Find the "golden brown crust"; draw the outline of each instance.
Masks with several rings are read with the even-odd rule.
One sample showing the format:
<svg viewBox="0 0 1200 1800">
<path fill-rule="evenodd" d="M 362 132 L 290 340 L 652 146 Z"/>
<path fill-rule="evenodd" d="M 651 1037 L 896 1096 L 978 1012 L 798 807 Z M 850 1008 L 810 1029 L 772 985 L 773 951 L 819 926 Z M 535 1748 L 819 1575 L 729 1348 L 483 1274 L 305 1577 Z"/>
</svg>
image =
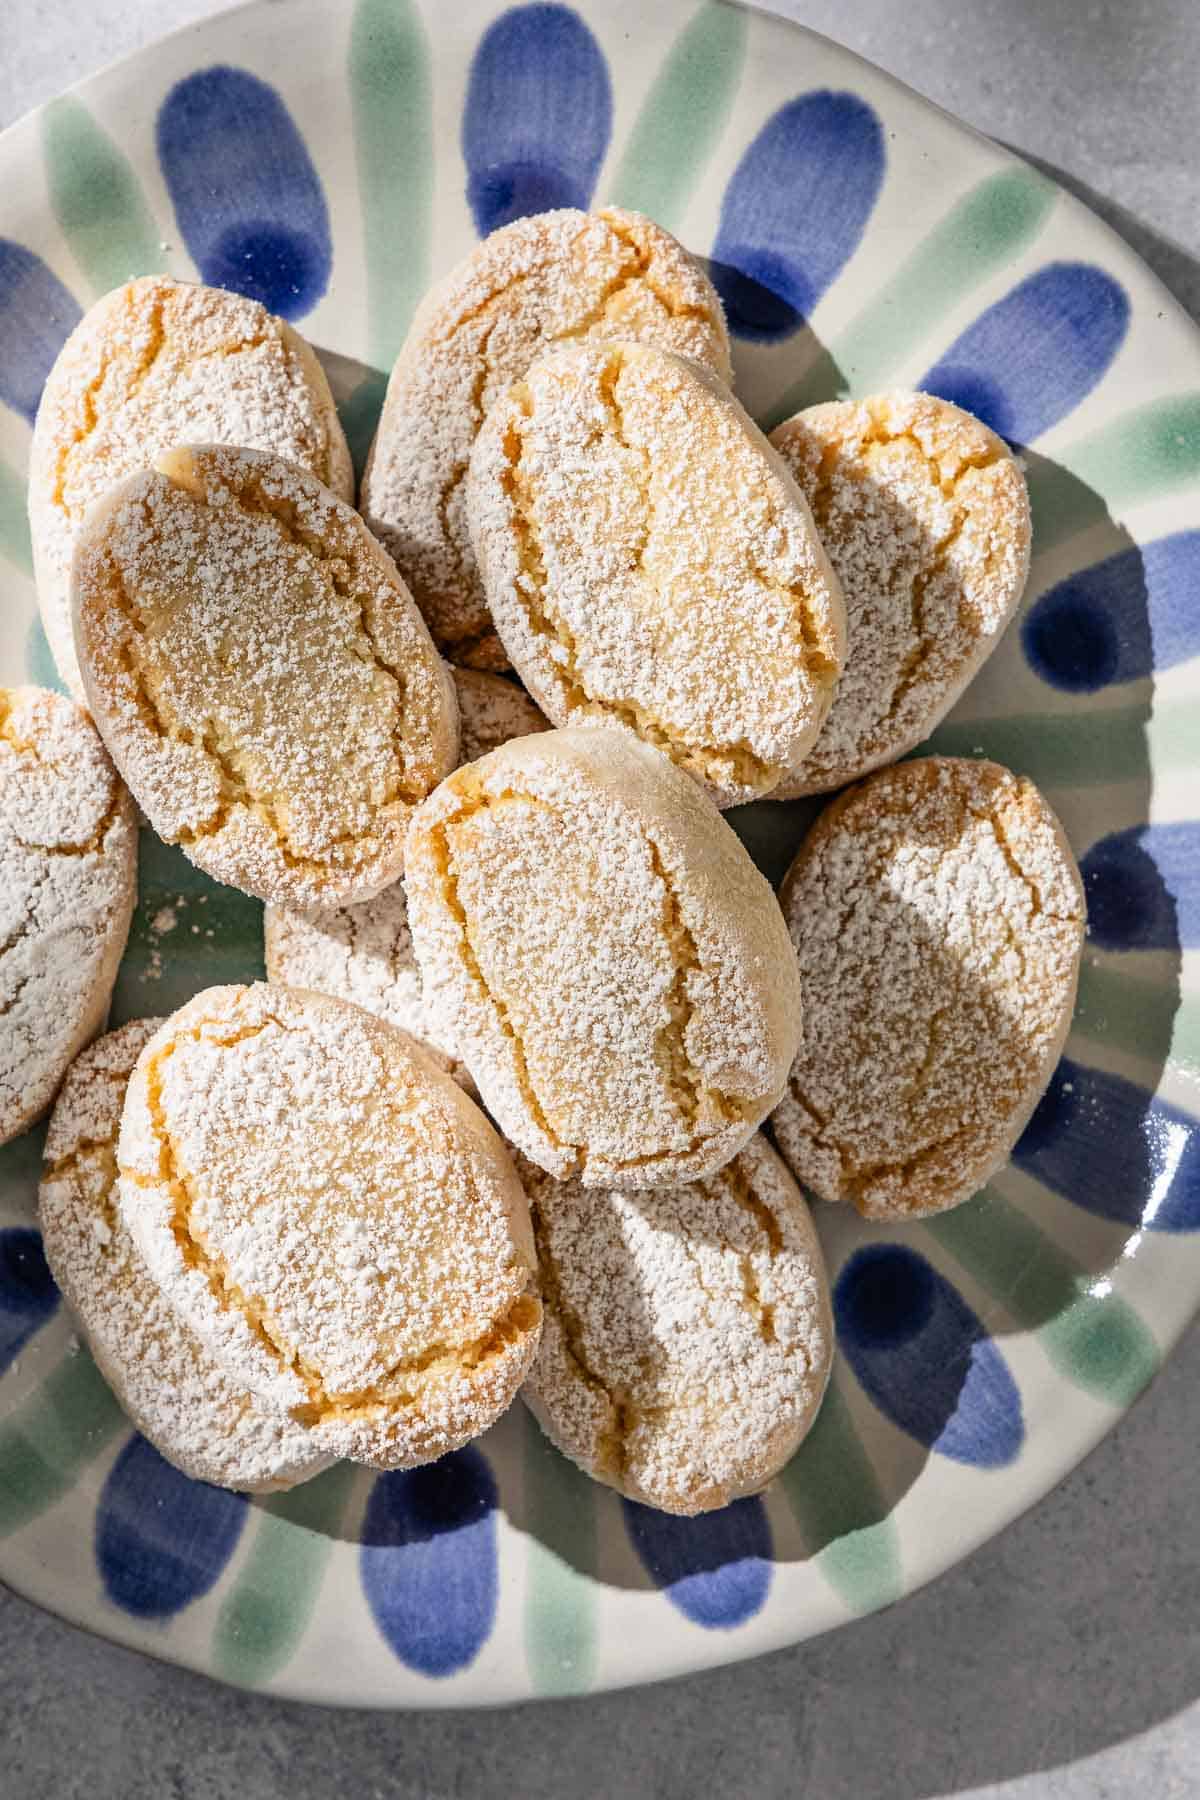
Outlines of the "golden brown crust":
<svg viewBox="0 0 1200 1800">
<path fill-rule="evenodd" d="M 397 561 L 444 653 L 457 663 L 495 671 L 506 666 L 476 570 L 466 523 L 464 479 L 474 437 L 494 400 L 518 378 L 547 344 L 564 337 L 615 336 L 655 343 L 698 359 L 729 379 L 728 339 L 718 298 L 699 266 L 667 232 L 640 215 L 611 207 L 591 214 L 565 209 L 524 218 L 494 233 L 424 297 L 394 369 L 361 492 L 362 513 Z"/>
<path fill-rule="evenodd" d="M 408 1037 L 359 1009 L 325 996 L 264 986 L 210 990 L 191 1001 L 146 1044 L 129 1085 L 118 1147 L 120 1211 L 157 1281 L 215 1358 L 262 1401 L 319 1430 L 340 1452 L 379 1467 L 409 1467 L 452 1449 L 483 1429 L 509 1403 L 536 1348 L 541 1320 L 527 1202 L 504 1147 L 478 1110 Z"/>
<path fill-rule="evenodd" d="M 850 1200 L 865 1216 L 886 1221 L 934 1214 L 965 1201 L 1003 1163 L 1050 1077 L 1069 1029 L 1085 926 L 1082 885 L 1060 824 L 1034 785 L 991 762 L 929 757 L 879 772 L 837 798 L 822 814 L 785 878 L 781 898 L 799 963 L 806 1008 L 805 1037 L 771 1128 L 796 1178 L 827 1200 Z"/>
<path fill-rule="evenodd" d="M 56 360 L 42 395 L 31 449 L 29 509 L 40 605 L 48 639 L 60 673 L 78 700 L 83 698 L 70 621 L 70 567 L 74 544 L 88 510 L 121 480 L 150 465 L 158 454 L 181 442 L 224 442 L 274 452 L 312 474 L 347 502 L 353 499 L 353 468 L 327 379 L 314 352 L 292 327 L 241 295 L 155 274 L 131 281 L 97 301 L 75 328 Z"/>
<path fill-rule="evenodd" d="M 932 731 L 991 653 L 1019 604 L 1028 572 L 1031 532 L 1028 496 L 1022 470 L 1003 441 L 973 416 L 932 395 L 898 392 L 814 406 L 778 427 L 771 439 L 805 494 L 845 595 L 849 650 L 835 699 L 818 739 L 800 766 L 769 797 L 785 800 L 838 787 L 904 755 Z"/>
<path fill-rule="evenodd" d="M 468 514 L 476 556 L 496 624 L 512 662 L 547 715 L 559 726 L 597 721 L 624 725 L 685 769 L 723 806 L 764 796 L 809 752 L 832 701 L 845 645 L 841 591 L 818 538 L 806 503 L 782 463 L 726 389 L 708 371 L 657 347 L 587 341 L 556 348 L 492 408 L 474 446 L 468 486 Z"/>
<path fill-rule="evenodd" d="M 21 1133 L 49 1105 L 72 1059 L 104 1024 L 136 897 L 137 826 L 133 804 L 90 720 L 70 699 L 34 687 L 0 688 L 0 1144 Z"/>
<path fill-rule="evenodd" d="M 589 1474 L 636 1501 L 684 1516 L 707 1511 L 762 1488 L 791 1457 L 817 1415 L 834 1351 L 829 1299 L 819 1242 L 801 1193 L 763 1137 L 757 1134 L 721 1172 L 694 1186 L 631 1192 L 586 1188 L 576 1179 L 560 1184 L 525 1162 L 520 1169 L 531 1203 L 545 1305 L 544 1337 L 522 1395 L 552 1441 Z"/>
<path fill-rule="evenodd" d="M 623 731 L 594 727 L 521 738 L 451 776 L 415 815 L 405 854 L 410 920 L 427 999 L 435 1015 L 453 1019 L 461 1054 L 501 1129 L 534 1161 L 558 1177 L 578 1173 L 586 1185 L 644 1187 L 704 1178 L 739 1150 L 780 1095 L 799 1034 L 799 985 L 779 908 L 739 842 L 698 788 L 666 759 Z"/>
<path fill-rule="evenodd" d="M 395 568 L 354 512 L 313 479 L 276 458 L 238 448 L 204 447 L 165 454 L 156 468 L 124 483 L 89 516 L 75 560 L 74 595 L 77 641 L 89 702 L 105 740 L 155 829 L 214 877 L 266 899 L 303 907 L 369 898 L 400 875 L 408 813 L 457 760 L 457 709 L 452 683 Z"/>
</svg>

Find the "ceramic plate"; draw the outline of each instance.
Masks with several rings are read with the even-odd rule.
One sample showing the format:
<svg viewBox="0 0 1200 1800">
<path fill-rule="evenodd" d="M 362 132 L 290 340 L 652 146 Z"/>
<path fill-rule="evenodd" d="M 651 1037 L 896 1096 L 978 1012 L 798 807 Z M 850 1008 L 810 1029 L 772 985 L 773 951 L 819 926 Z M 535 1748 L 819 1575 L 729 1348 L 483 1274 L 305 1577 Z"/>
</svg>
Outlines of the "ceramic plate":
<svg viewBox="0 0 1200 1800">
<path fill-rule="evenodd" d="M 114 1639 L 244 1685 L 341 1704 L 466 1705 L 639 1682 L 788 1645 L 895 1600 L 969 1553 L 1058 1481 L 1132 1403 L 1192 1314 L 1200 1288 L 1200 825 L 1193 817 L 1200 792 L 1200 337 L 1118 238 L 1042 177 L 833 44 L 729 5 L 614 0 L 588 7 L 396 0 L 260 2 L 177 35 L 52 104 L 0 138 L 0 680 L 54 679 L 36 615 L 22 493 L 31 424 L 46 371 L 83 307 L 130 274 L 163 269 L 249 293 L 297 323 L 325 355 L 356 452 L 368 442 L 386 375 L 421 291 L 491 229 L 525 212 L 607 199 L 652 213 L 708 261 L 730 314 L 740 395 L 764 424 L 818 398 L 917 384 L 967 404 L 1022 449 L 1037 522 L 1032 580 L 1021 617 L 935 741 L 940 750 L 991 755 L 1036 778 L 1061 814 L 1085 873 L 1091 923 L 1074 1028 L 1063 1062 L 1009 1166 L 969 1206 L 919 1227 L 873 1230 L 845 1209 L 817 1208 L 835 1289 L 840 1354 L 834 1386 L 808 1442 L 768 1493 L 691 1522 L 625 1504 L 559 1459 L 518 1407 L 485 1440 L 424 1470 L 378 1477 L 341 1467 L 287 1496 L 255 1502 L 185 1480 L 130 1431 L 59 1306 L 32 1223 L 40 1133 L 0 1151 L 0 1573 L 19 1592 Z M 168 1010 L 202 985 L 262 974 L 260 906 L 206 880 L 144 832 L 139 909 L 115 996 L 114 1019 Z M 767 803 L 729 816 L 773 878 L 789 861 L 810 813 Z"/>
</svg>

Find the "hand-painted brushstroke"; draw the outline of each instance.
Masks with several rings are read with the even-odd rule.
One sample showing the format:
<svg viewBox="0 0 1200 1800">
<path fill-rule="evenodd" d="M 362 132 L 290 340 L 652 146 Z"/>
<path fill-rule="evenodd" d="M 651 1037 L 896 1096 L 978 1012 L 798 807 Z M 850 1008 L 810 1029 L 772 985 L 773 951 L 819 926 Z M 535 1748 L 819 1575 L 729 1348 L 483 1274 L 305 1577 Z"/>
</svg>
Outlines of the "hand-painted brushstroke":
<svg viewBox="0 0 1200 1800">
<path fill-rule="evenodd" d="M 744 63 L 747 15 L 737 6 L 714 3 L 702 5 L 675 41 L 640 108 L 615 175 L 608 187 L 608 197 L 617 205 L 641 211 L 672 231 L 678 231 L 690 197 L 701 179 L 725 124 Z"/>
<path fill-rule="evenodd" d="M 1022 622 L 1021 641 L 1028 663 L 1043 680 L 1064 692 L 1091 693 L 1110 685 L 1143 679 L 1200 655 L 1200 610 L 1195 601 L 1200 589 L 1200 530 L 1185 530 L 1127 549 L 1065 578 L 1036 601 Z"/>
<path fill-rule="evenodd" d="M 1200 945 L 1200 824 L 1190 821 L 1133 826 L 1109 835 L 1094 843 L 1081 861 L 1091 941 L 1104 949 L 1175 949 Z"/>
<path fill-rule="evenodd" d="M 0 1420 L 0 1538 L 24 1526 L 68 1492 L 80 1470 L 97 1455 L 126 1420 L 118 1404 L 87 1351 L 81 1348 L 69 1353 L 31 1395 Z"/>
<path fill-rule="evenodd" d="M 1128 1406 L 1156 1371 L 1160 1360 L 1157 1345 L 1138 1312 L 1116 1293 L 1094 1294 L 1095 1278 L 1083 1271 L 1025 1214 L 993 1189 L 985 1189 L 966 1205 L 926 1221 L 924 1229 L 1001 1305 L 1017 1327 L 1035 1333 L 1053 1364 L 1074 1385 L 1116 1407 Z"/>
<path fill-rule="evenodd" d="M 643 1567 L 675 1607 L 692 1622 L 707 1629 L 733 1630 L 758 1613 L 765 1603 L 773 1575 L 771 1529 L 760 1498 L 740 1499 L 717 1511 L 690 1518 L 676 1517 L 625 1499 L 621 1503 L 627 1530 Z"/>
<path fill-rule="evenodd" d="M 768 430 L 804 407 L 845 394 L 862 397 L 880 389 L 944 316 L 963 301 L 969 293 L 1022 254 L 1044 226 L 1059 191 L 1036 171 L 1021 165 L 984 179 L 964 195 L 882 284 L 879 291 L 802 376 L 785 390 L 765 422 Z"/>
<path fill-rule="evenodd" d="M 834 1306 L 840 1347 L 866 1392 L 885 1415 L 917 1441 L 946 1456 L 981 1469 L 995 1469 L 1013 1462 L 1025 1437 L 1020 1396 L 1004 1358 L 960 1293 L 919 1253 L 905 1246 L 876 1244 L 853 1253 L 835 1283 Z"/>
<path fill-rule="evenodd" d="M 67 337 L 81 318 L 81 310 L 71 293 L 36 254 L 12 240 L 0 237 L 0 400 L 32 425 L 46 378 Z"/>
<path fill-rule="evenodd" d="M 725 305 L 731 331 L 745 339 L 774 343 L 798 330 L 858 246 L 882 185 L 886 158 L 882 125 L 870 105 L 854 93 L 816 90 L 786 103 L 766 122 L 742 156 L 726 188 L 709 270 Z"/>
<path fill-rule="evenodd" d="M 564 5 L 539 3 L 514 7 L 501 14 L 485 32 L 473 59 L 461 128 L 461 146 L 467 174 L 467 199 L 480 237 L 525 215 L 560 207 L 588 208 L 610 139 L 612 123 L 612 90 L 607 64 L 596 39 L 579 14 Z"/>
<path fill-rule="evenodd" d="M 889 1503 L 854 1424 L 836 1371 L 814 1425 L 779 1480 L 818 1569 L 850 1608 L 864 1613 L 894 1602 L 903 1591 L 898 1534 Z"/>
<path fill-rule="evenodd" d="M 530 1415 L 523 1420 L 526 1512 L 528 1520 L 528 1564 L 524 1627 L 526 1661 L 537 1692 L 544 1694 L 586 1693 L 591 1684 L 595 1663 L 597 1540 L 597 1487 L 550 1444 Z"/>
<path fill-rule="evenodd" d="M 236 1547 L 247 1517 L 247 1497 L 188 1478 L 166 1461 L 146 1439 L 136 1434 L 123 1448 L 105 1482 L 97 1507 L 94 1542 L 95 1556 L 105 1592 L 113 1605 L 138 1618 L 166 1620 L 214 1588 Z"/>
<path fill-rule="evenodd" d="M 1064 1057 L 1013 1155 L 1015 1166 L 1090 1213 L 1136 1228 L 1170 1232 L 1200 1231 L 1200 1127 L 1192 1116 L 1121 1076 L 1095 1069 Z"/>
<path fill-rule="evenodd" d="M 43 156 L 51 202 L 60 227 L 94 296 L 100 295 L 134 277 L 156 271 L 164 265 L 164 251 L 158 229 L 132 165 L 79 99 L 67 96 L 51 102 L 41 114 Z"/>
<path fill-rule="evenodd" d="M 59 1302 L 59 1295 L 44 1255 L 40 1233 L 35 1229 L 17 1226 L 0 1230 L 0 1374 L 10 1367 L 30 1338 L 54 1314 Z"/>
<path fill-rule="evenodd" d="M 214 1632 L 212 1651 L 216 1670 L 227 1679 L 248 1686 L 261 1685 L 280 1671 L 292 1657 L 316 1608 L 330 1555 L 358 1472 L 345 1462 L 291 1490 L 260 1502 L 259 1526 L 235 1581 L 224 1598 Z"/>
<path fill-rule="evenodd" d="M 489 1464 L 479 1450 L 469 1446 L 422 1468 L 379 1476 L 372 1490 L 363 1526 L 360 1554 L 360 1579 L 376 1625 L 394 1654 L 408 1667 L 432 1678 L 448 1677 L 473 1662 L 494 1627 L 498 1593 L 496 1525 L 497 1489 Z"/>
<path fill-rule="evenodd" d="M 188 75 L 171 89 L 160 109 L 157 124 L 157 153 L 184 241 L 204 281 L 246 295 L 291 321 L 306 315 L 327 291 L 332 261 L 329 214 L 320 181 L 301 135 L 275 88 L 245 70 L 217 64 Z"/>
<path fill-rule="evenodd" d="M 1013 443 L 1029 443 L 1072 412 L 1107 372 L 1127 332 L 1130 308 L 1124 288 L 1106 271 L 1086 262 L 1056 262 L 1030 275 L 968 327 L 917 385 L 965 408 Z"/>
</svg>

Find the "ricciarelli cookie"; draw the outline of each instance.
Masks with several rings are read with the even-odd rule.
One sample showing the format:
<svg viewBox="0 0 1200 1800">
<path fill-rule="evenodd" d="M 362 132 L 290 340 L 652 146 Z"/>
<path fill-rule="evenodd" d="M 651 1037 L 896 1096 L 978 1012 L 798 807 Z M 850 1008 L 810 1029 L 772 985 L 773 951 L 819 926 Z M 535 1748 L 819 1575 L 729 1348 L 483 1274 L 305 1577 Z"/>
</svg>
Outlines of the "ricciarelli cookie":
<svg viewBox="0 0 1200 1800">
<path fill-rule="evenodd" d="M 360 1009 L 328 997 L 265 985 L 211 989 L 195 997 L 149 1039 L 129 1084 L 118 1147 L 120 1211 L 166 1298 L 234 1380 L 347 1455 L 380 1468 L 408 1467 L 434 1459 L 480 1433 L 509 1405 L 537 1348 L 541 1319 L 527 1201 L 504 1146 L 478 1109 L 411 1039 Z"/>
<path fill-rule="evenodd" d="M 591 214 L 565 209 L 523 218 L 492 234 L 425 297 L 414 318 L 390 380 L 385 405 L 362 486 L 361 510 L 405 575 L 440 647 L 456 662 L 484 668 L 504 668 L 504 654 L 493 631 L 467 531 L 464 480 L 474 438 L 491 405 L 549 344 L 561 338 L 614 337 L 653 343 L 696 359 L 729 379 L 729 346 L 719 299 L 700 267 L 667 232 L 637 213 L 610 208 Z"/>
<path fill-rule="evenodd" d="M 71 700 L 35 687 L 0 688 L 0 1144 L 22 1132 L 50 1103 L 72 1058 L 104 1024 L 136 897 L 137 830 L 133 806 L 91 722 Z"/>
<path fill-rule="evenodd" d="M 545 1306 L 543 1339 L 522 1395 L 554 1444 L 588 1473 L 634 1500 L 675 1514 L 697 1514 L 761 1489 L 791 1457 L 817 1415 L 834 1353 L 830 1302 L 819 1242 L 801 1192 L 760 1134 L 723 1169 L 700 1184 L 627 1193 L 557 1182 L 526 1165 L 522 1171 L 531 1203 Z"/>
<path fill-rule="evenodd" d="M 965 689 L 998 641 L 1019 603 L 1028 573 L 1031 533 L 1029 501 L 1023 472 L 1002 440 L 972 415 L 932 395 L 895 393 L 811 407 L 778 427 L 770 437 L 804 492 L 846 599 L 848 653 L 833 705 L 817 741 L 799 767 L 770 797 L 784 799 L 837 788 L 906 753 L 929 734 Z"/>
<path fill-rule="evenodd" d="M 269 904 L 263 917 L 267 976 L 273 982 L 333 995 L 359 1005 L 419 1039 L 434 1058 L 470 1092 L 474 1084 L 458 1059 L 451 1021 L 430 1019 L 424 1003 L 420 973 L 413 950 L 404 885 L 399 880 L 376 897 L 358 905 L 302 911 Z M 547 729 L 545 720 L 520 689 L 504 678 L 477 671 L 453 670 L 460 711 L 463 762 L 472 761 L 513 737 Z"/>
<path fill-rule="evenodd" d="M 49 1124 L 39 1196 L 39 1218 L 47 1260 L 98 1365 L 136 1428 L 187 1476 L 242 1491 L 261 1492 L 290 1487 L 321 1471 L 332 1460 L 317 1432 L 261 1405 L 229 1378 L 167 1302 L 133 1242 L 115 1205 L 117 1139 L 127 1081 L 141 1051 L 163 1020 L 132 1021 L 85 1049 L 69 1070 Z"/>
<path fill-rule="evenodd" d="M 536 702 L 557 726 L 600 721 L 626 726 L 686 770 L 723 806 L 763 797 L 800 764 L 815 740 L 832 701 L 843 654 L 844 618 L 840 587 L 818 539 L 807 504 L 779 458 L 728 391 L 710 373 L 664 350 L 631 344 L 586 342 L 559 348 L 537 363 L 493 408 L 476 441 L 470 464 L 468 509 L 474 547 L 494 619 L 509 656 Z"/>
<path fill-rule="evenodd" d="M 155 467 L 123 483 L 92 511 L 80 537 L 73 576 L 76 640 L 88 701 L 105 741 L 157 833 L 215 878 L 266 900 L 309 906 L 370 898 L 399 876 L 409 811 L 457 761 L 458 723 L 453 684 L 395 567 L 352 509 L 300 469 L 261 452 L 212 446 L 167 452 Z"/>
<path fill-rule="evenodd" d="M 131 281 L 97 301 L 70 335 L 47 379 L 38 412 L 30 455 L 29 509 L 36 575 L 43 621 L 60 675 L 77 698 L 83 698 L 70 621 L 70 571 L 74 544 L 88 509 L 121 480 L 152 464 L 158 454 L 182 442 L 219 442 L 269 450 L 311 473 L 346 501 L 353 499 L 353 468 L 327 379 L 312 349 L 286 322 L 269 314 L 259 303 L 224 290 L 154 274 Z"/>
<path fill-rule="evenodd" d="M 785 878 L 782 895 L 805 994 L 805 1037 L 772 1123 L 777 1144 L 798 1179 L 827 1201 L 850 1200 L 865 1216 L 886 1222 L 938 1213 L 967 1199 L 1003 1164 L 1053 1072 L 1069 1029 L 1085 927 L 1085 903 L 1079 876 L 1060 824 L 1033 784 L 990 762 L 930 757 L 883 770 L 837 798 L 822 814 Z"/>
<path fill-rule="evenodd" d="M 586 1186 L 652 1187 L 705 1178 L 736 1154 L 781 1096 L 801 1028 L 797 965 L 775 897 L 737 838 L 698 788 L 669 761 L 622 730 L 591 728 L 517 739 L 450 776 L 415 815 L 408 839 L 405 881 L 414 943 L 432 1016 L 452 1020 L 459 1049 L 487 1107 L 509 1139 L 541 1167 L 561 1178 L 577 1175 Z"/>
</svg>

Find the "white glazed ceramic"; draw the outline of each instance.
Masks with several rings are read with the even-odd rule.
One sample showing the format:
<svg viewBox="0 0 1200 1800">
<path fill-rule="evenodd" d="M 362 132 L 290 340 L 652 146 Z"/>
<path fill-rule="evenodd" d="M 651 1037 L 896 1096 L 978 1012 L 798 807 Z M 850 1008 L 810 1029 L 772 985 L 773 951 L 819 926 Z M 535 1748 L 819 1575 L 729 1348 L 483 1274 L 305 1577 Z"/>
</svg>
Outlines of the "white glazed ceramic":
<svg viewBox="0 0 1200 1800">
<path fill-rule="evenodd" d="M 965 1209 L 922 1226 L 888 1232 L 818 1206 L 835 1292 L 841 1355 L 814 1434 L 768 1494 L 691 1522 L 624 1505 L 552 1452 L 519 1407 L 478 1445 L 422 1472 L 384 1477 L 338 1468 L 286 1497 L 253 1503 L 183 1480 L 127 1428 L 59 1307 L 32 1224 L 40 1132 L 0 1151 L 0 1573 L 16 1590 L 107 1636 L 236 1682 L 333 1703 L 478 1704 L 636 1682 L 784 1646 L 900 1597 L 965 1555 L 1053 1486 L 1121 1416 L 1191 1316 L 1200 1290 L 1200 1017 L 1194 948 L 1200 940 L 1200 705 L 1200 339 L 1173 302 L 1117 237 L 1043 178 L 835 45 L 728 5 L 610 0 L 583 8 L 423 0 L 263 0 L 182 33 L 90 82 L 0 137 L 0 680 L 53 680 L 34 602 L 22 498 L 32 416 L 45 372 L 80 309 L 129 274 L 160 268 L 241 288 L 293 318 L 323 353 L 360 456 L 415 300 L 484 230 L 524 211 L 608 199 L 650 211 L 709 262 L 731 313 L 739 392 L 764 423 L 822 396 L 924 384 L 973 406 L 1024 450 L 1036 509 L 1034 573 L 1021 619 L 935 740 L 940 748 L 991 754 L 1035 776 L 1063 818 L 1086 875 L 1092 931 L 1068 1055 L 1010 1167 Z M 213 885 L 144 832 L 139 913 L 114 1002 L 114 1019 L 165 1010 L 202 985 L 261 972 L 261 909 Z M 765 805 L 729 815 L 770 874 L 782 873 L 813 809 Z"/>
</svg>

